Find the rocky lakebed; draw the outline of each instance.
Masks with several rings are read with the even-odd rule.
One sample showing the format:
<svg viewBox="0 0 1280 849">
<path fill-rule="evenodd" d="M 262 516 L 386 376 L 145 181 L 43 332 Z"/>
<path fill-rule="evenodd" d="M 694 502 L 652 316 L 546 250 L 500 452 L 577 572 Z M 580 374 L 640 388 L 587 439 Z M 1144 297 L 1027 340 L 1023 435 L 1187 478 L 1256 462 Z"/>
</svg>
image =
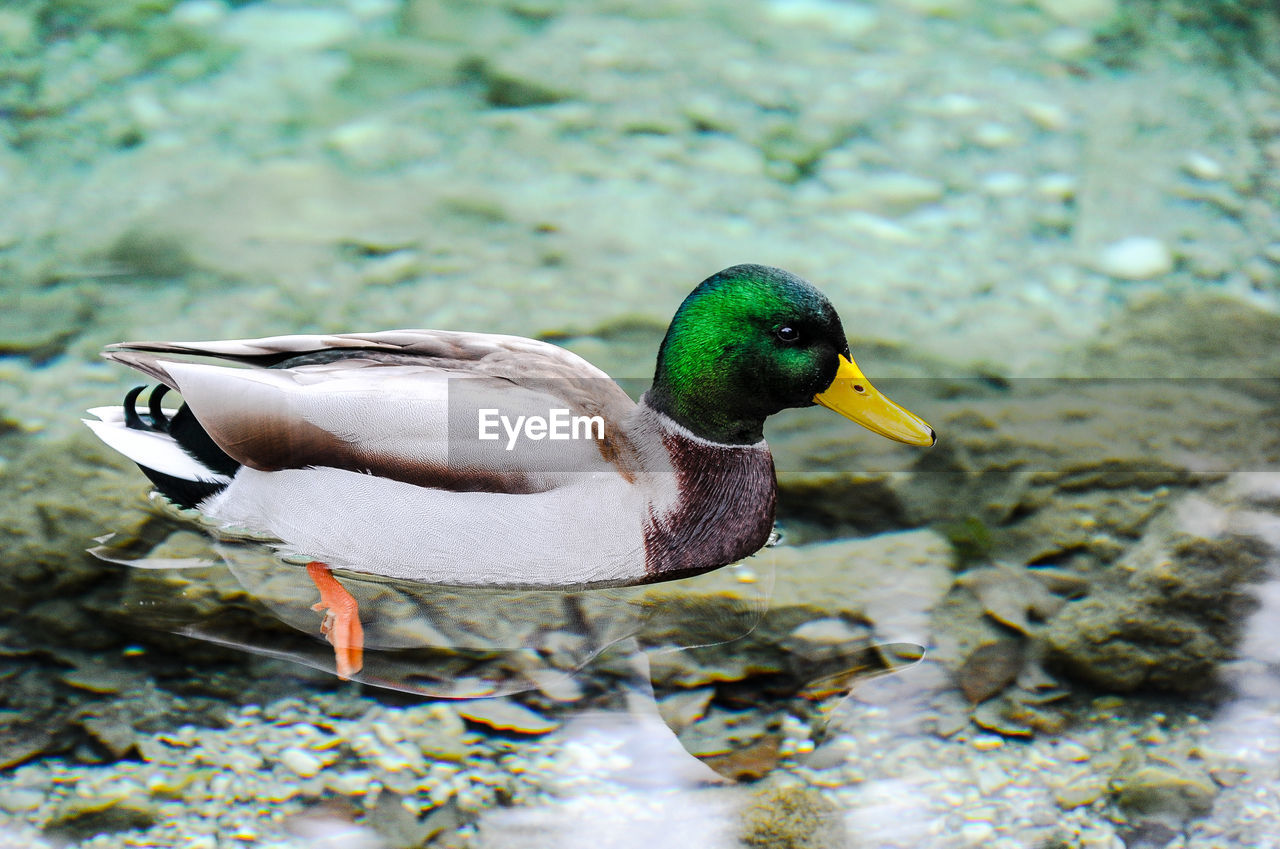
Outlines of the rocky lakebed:
<svg viewBox="0 0 1280 849">
<path fill-rule="evenodd" d="M 158 846 L 512 849 L 665 846 L 789 849 L 1211 849 L 1280 847 L 1280 103 L 1280 14 L 1271 3 L 1131 0 L 774 0 L 750 3 L 535 0 L 289 2 L 21 0 L 0 7 L 0 779 L 0 848 Z M 581 593 L 466 591 L 356 580 L 371 644 L 361 680 L 338 681 L 304 571 L 257 546 L 215 536 L 152 497 L 142 476 L 79 423 L 85 409 L 119 401 L 131 377 L 96 356 L 103 344 L 126 339 L 209 339 L 415 326 L 535 335 L 572 349 L 616 377 L 644 381 L 673 310 L 699 279 L 736 262 L 765 262 L 801 273 L 832 297 L 866 375 L 940 433 L 928 452 L 892 444 L 818 408 L 781 414 L 767 428 L 780 484 L 778 542 L 737 565 L 684 581 Z"/>
</svg>

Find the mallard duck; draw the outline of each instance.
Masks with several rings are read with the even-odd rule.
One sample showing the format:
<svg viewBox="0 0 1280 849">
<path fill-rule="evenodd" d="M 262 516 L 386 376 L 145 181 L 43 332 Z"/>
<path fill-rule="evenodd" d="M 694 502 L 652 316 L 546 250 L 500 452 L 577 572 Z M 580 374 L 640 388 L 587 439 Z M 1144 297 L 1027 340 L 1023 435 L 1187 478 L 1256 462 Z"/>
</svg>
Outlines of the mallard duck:
<svg viewBox="0 0 1280 849">
<path fill-rule="evenodd" d="M 307 559 L 343 677 L 358 669 L 359 620 L 356 605 L 329 567 L 413 581 L 458 585 L 585 587 L 644 583 L 690 576 L 738 561 L 766 544 L 773 526 L 777 482 L 762 427 L 766 418 L 786 408 L 823 405 L 883 436 L 919 447 L 934 444 L 934 430 L 875 390 L 854 362 L 838 315 L 824 294 L 786 270 L 738 264 L 700 283 L 679 307 L 659 348 L 654 382 L 637 404 L 602 371 L 564 348 L 525 338 L 472 332 L 409 330 L 186 343 L 130 342 L 108 346 L 103 355 L 160 381 L 143 414 L 135 408 L 142 386 L 129 393 L 122 407 L 95 408 L 89 425 L 106 443 L 136 462 L 164 497 L 221 525 L 266 537 L 286 553 Z M 175 412 L 160 405 L 167 388 L 179 392 L 184 402 Z"/>
</svg>

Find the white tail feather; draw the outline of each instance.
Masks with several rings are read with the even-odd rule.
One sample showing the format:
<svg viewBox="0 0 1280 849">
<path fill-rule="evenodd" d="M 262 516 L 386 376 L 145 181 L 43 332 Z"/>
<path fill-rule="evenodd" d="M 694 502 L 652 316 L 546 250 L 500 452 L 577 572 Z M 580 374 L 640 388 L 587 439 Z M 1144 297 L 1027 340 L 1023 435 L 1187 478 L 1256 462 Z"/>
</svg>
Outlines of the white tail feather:
<svg viewBox="0 0 1280 849">
<path fill-rule="evenodd" d="M 123 407 L 98 407 L 87 411 L 100 420 L 82 419 L 104 443 L 140 465 L 169 476 L 192 481 L 221 484 L 230 483 L 230 478 L 212 471 L 187 454 L 168 434 L 130 428 L 126 426 Z"/>
</svg>

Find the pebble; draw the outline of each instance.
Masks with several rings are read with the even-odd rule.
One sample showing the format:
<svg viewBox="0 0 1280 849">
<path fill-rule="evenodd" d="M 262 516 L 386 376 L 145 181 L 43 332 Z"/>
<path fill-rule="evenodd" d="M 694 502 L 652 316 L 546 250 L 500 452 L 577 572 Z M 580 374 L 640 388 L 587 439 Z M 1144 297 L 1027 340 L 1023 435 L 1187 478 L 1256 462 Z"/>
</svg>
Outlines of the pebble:
<svg viewBox="0 0 1280 849">
<path fill-rule="evenodd" d="M 1183 170 L 1192 176 L 1205 181 L 1215 181 L 1223 179 L 1225 175 L 1225 169 L 1217 160 L 1198 152 L 1190 152 L 1183 162 Z"/>
<path fill-rule="evenodd" d="M 1272 288 L 1277 278 L 1276 271 L 1272 265 L 1258 257 L 1250 257 L 1244 264 L 1243 270 L 1247 279 L 1259 290 L 1268 290 Z"/>
<path fill-rule="evenodd" d="M 992 823 L 980 820 L 965 823 L 960 830 L 961 837 L 968 845 L 975 846 L 985 845 L 995 835 L 995 829 Z"/>
<path fill-rule="evenodd" d="M 1201 279 L 1216 281 L 1223 279 L 1235 268 L 1235 258 L 1220 245 L 1209 242 L 1196 242 L 1187 244 L 1182 247 L 1183 257 L 1192 273 Z"/>
<path fill-rule="evenodd" d="M 1001 171 L 989 174 L 983 177 L 980 184 L 983 192 L 990 195 L 1000 197 L 1018 195 L 1026 189 L 1027 181 L 1023 176 L 1015 172 Z"/>
<path fill-rule="evenodd" d="M 836 169 L 823 169 L 822 176 L 834 186 L 838 203 L 842 206 L 891 212 L 907 211 L 940 200 L 945 193 L 945 186 L 936 180 L 907 173 L 888 173 L 868 175 Z"/>
<path fill-rule="evenodd" d="M 1004 691 L 1014 681 L 1025 664 L 1025 652 L 1021 643 L 1015 640 L 1004 639 L 979 645 L 969 654 L 956 674 L 956 680 L 964 696 L 972 703 L 977 704 Z"/>
<path fill-rule="evenodd" d="M 1064 760 L 1071 762 L 1081 762 L 1089 760 L 1091 756 L 1089 750 L 1074 741 L 1064 740 L 1057 745 L 1056 750 L 1058 756 Z"/>
<path fill-rule="evenodd" d="M 183 26 L 199 29 L 211 27 L 220 23 L 225 19 L 229 12 L 227 4 L 221 0 L 185 0 L 174 7 L 170 13 L 170 19 L 173 23 Z"/>
<path fill-rule="evenodd" d="M 352 747 L 363 758 L 371 759 L 380 769 L 387 773 L 393 773 L 412 772 L 415 764 L 399 752 L 370 746 L 357 735 L 351 741 Z"/>
<path fill-rule="evenodd" d="M 1018 143 L 1018 137 L 1011 128 L 1004 124 L 996 122 L 985 122 L 975 129 L 973 135 L 973 141 L 984 148 L 993 149 L 1001 149 L 1010 147 Z"/>
<path fill-rule="evenodd" d="M 34 789 L 20 788 L 7 788 L 0 791 L 0 808 L 10 813 L 19 813 L 33 810 L 39 807 L 45 800 L 45 794 Z"/>
<path fill-rule="evenodd" d="M 1205 815 L 1212 809 L 1217 789 L 1209 777 L 1193 770 L 1159 763 L 1143 767 L 1124 778 L 1118 797 L 1119 805 L 1132 814 L 1147 816 L 1168 815 L 1180 820 Z"/>
<path fill-rule="evenodd" d="M 1064 107 L 1056 104 L 1041 102 L 1033 102 L 1025 105 L 1024 110 L 1028 118 L 1041 129 L 1055 132 L 1067 129 L 1070 124 L 1070 115 Z"/>
<path fill-rule="evenodd" d="M 827 645 L 838 645 L 865 638 L 866 628 L 854 628 L 846 620 L 835 617 L 827 617 L 806 622 L 792 631 L 790 637 L 799 641 Z"/>
<path fill-rule="evenodd" d="M 977 114 L 982 109 L 982 102 L 976 98 L 964 93 L 949 93 L 939 97 L 931 103 L 931 109 L 937 114 L 952 117 L 963 117 Z"/>
<path fill-rule="evenodd" d="M 151 129 L 162 127 L 169 119 L 169 113 L 152 93 L 139 91 L 131 94 L 127 100 L 128 111 L 135 121 L 143 127 Z"/>
<path fill-rule="evenodd" d="M 342 10 L 313 8 L 282 8 L 256 4 L 239 8 L 222 23 L 220 30 L 222 37 L 233 43 L 264 53 L 285 55 L 301 51 L 313 51 L 327 48 L 353 37 L 358 32 L 357 21 L 352 15 Z"/>
<path fill-rule="evenodd" d="M 698 150 L 688 160 L 691 166 L 699 170 L 709 168 L 721 173 L 745 177 L 752 177 L 764 173 L 765 161 L 759 150 L 749 145 L 722 137 L 712 137 L 703 141 Z"/>
<path fill-rule="evenodd" d="M 1107 792 L 1108 784 L 1106 777 L 1085 772 L 1076 776 L 1054 790 L 1054 799 L 1060 807 L 1067 810 L 1091 804 Z"/>
<path fill-rule="evenodd" d="M 394 285 L 416 277 L 422 271 L 422 259 L 418 252 L 410 250 L 401 250 L 379 257 L 369 259 L 359 269 L 360 282 L 367 285 Z"/>
<path fill-rule="evenodd" d="M 972 11 L 970 6 L 971 0 L 896 0 L 895 5 L 911 11 L 917 14 L 945 18 L 956 19 Z"/>
<path fill-rule="evenodd" d="M 229 836 L 233 839 L 242 841 L 246 843 L 254 843 L 260 838 L 260 831 L 252 825 L 247 823 L 243 823 L 233 830 Z"/>
<path fill-rule="evenodd" d="M 1074 198 L 1078 184 L 1077 178 L 1073 175 L 1061 173 L 1051 173 L 1043 176 L 1036 180 L 1034 189 L 1038 195 L 1048 200 L 1067 201 Z"/>
<path fill-rule="evenodd" d="M 388 16 L 396 14 L 402 4 L 399 0 L 347 0 L 346 5 L 350 11 L 362 20 L 369 20 Z M 520 7 L 524 9 L 529 7 Z"/>
<path fill-rule="evenodd" d="M 1045 13 L 1064 24 L 1080 27 L 1095 27 L 1112 19 L 1118 13 L 1118 0 L 1037 0 L 1036 5 Z"/>
<path fill-rule="evenodd" d="M 498 730 L 511 731 L 528 734 L 544 734 L 560 726 L 558 722 L 542 716 L 514 702 L 504 699 L 484 699 L 457 704 L 457 713 L 463 717 Z"/>
<path fill-rule="evenodd" d="M 461 738 L 465 730 L 465 724 L 460 717 L 457 711 L 447 704 L 437 703 L 426 706 L 422 713 L 423 719 L 432 722 L 441 733 L 455 739 Z"/>
<path fill-rule="evenodd" d="M 677 734 L 703 717 L 714 693 L 714 687 L 705 687 L 696 689 L 678 691 L 660 700 L 659 709 L 664 719 Z"/>
<path fill-rule="evenodd" d="M 1097 266 L 1099 270 L 1113 277 L 1130 280 L 1147 280 L 1166 274 L 1173 269 L 1173 256 L 1169 248 L 1159 239 L 1142 236 L 1132 236 L 1107 245 L 1098 255 Z"/>
<path fill-rule="evenodd" d="M 772 0 L 767 7 L 771 17 L 780 23 L 811 26 L 848 38 L 862 35 L 875 27 L 879 19 L 879 14 L 875 8 L 860 3 L 840 2 L 833 0 Z"/>
<path fill-rule="evenodd" d="M 78 667 L 65 673 L 61 677 L 63 682 L 78 689 L 101 694 L 115 694 L 139 685 L 141 678 L 126 671 L 103 664 L 95 664 Z"/>
<path fill-rule="evenodd" d="M 854 211 L 836 221 L 832 222 L 834 229 L 851 231 L 865 234 L 879 240 L 894 244 L 912 244 L 920 240 L 913 230 L 885 217 L 862 211 Z"/>
<path fill-rule="evenodd" d="M 361 167 L 374 167 L 394 160 L 390 153 L 395 143 L 396 133 L 394 126 L 382 119 L 365 119 L 346 123 L 330 131 L 326 140 L 329 147 L 343 157 L 351 164 Z"/>
<path fill-rule="evenodd" d="M 998 735 L 990 734 L 979 734 L 972 739 L 971 744 L 974 748 L 981 752 L 989 752 L 1001 748 L 1004 744 L 1004 739 Z"/>
<path fill-rule="evenodd" d="M 1042 45 L 1046 53 L 1060 60 L 1069 62 L 1083 59 L 1093 51 L 1094 41 L 1092 34 L 1086 30 L 1074 27 L 1062 27 L 1051 32 L 1044 38 Z"/>
<path fill-rule="evenodd" d="M 978 768 L 976 776 L 979 788 L 986 796 L 1011 784 L 1013 780 L 1009 774 L 993 763 L 985 763 Z"/>
<path fill-rule="evenodd" d="M 372 773 L 366 770 L 354 770 L 347 772 L 333 772 L 325 776 L 325 786 L 334 792 L 343 795 L 361 795 L 377 785 Z"/>
<path fill-rule="evenodd" d="M 274 784 L 269 784 L 265 787 L 257 790 L 258 798 L 278 803 L 287 801 L 297 796 L 302 788 L 294 781 L 282 781 Z"/>
<path fill-rule="evenodd" d="M 1126 849 L 1126 844 L 1113 832 L 1111 826 L 1088 826 L 1079 834 L 1078 841 L 1079 849 Z"/>
<path fill-rule="evenodd" d="M 0 47 L 16 52 L 26 48 L 35 46 L 36 42 L 37 24 L 34 14 L 23 10 L 0 9 Z"/>
<path fill-rule="evenodd" d="M 316 756 L 299 748 L 291 747 L 280 752 L 280 761 L 301 777 L 308 778 L 317 775 L 324 766 L 323 762 Z"/>
</svg>

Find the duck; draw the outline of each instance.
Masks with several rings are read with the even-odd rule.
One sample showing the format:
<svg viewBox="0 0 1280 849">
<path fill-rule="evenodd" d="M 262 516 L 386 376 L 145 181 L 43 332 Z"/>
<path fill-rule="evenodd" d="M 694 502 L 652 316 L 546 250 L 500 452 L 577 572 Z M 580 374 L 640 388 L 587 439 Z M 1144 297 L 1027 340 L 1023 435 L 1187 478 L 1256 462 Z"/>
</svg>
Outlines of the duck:
<svg viewBox="0 0 1280 849">
<path fill-rule="evenodd" d="M 880 435 L 912 446 L 932 447 L 937 435 L 928 424 L 875 389 L 853 359 L 841 320 L 828 298 L 807 280 L 779 268 L 745 263 L 725 269 L 700 282 L 680 304 L 658 349 L 653 382 L 636 402 L 603 371 L 563 347 L 530 338 L 474 332 L 416 329 L 193 342 L 126 342 L 108 345 L 102 355 L 156 381 L 144 412 L 137 409 L 143 385 L 130 390 L 121 406 L 93 408 L 85 422 L 107 445 L 134 461 L 159 493 L 179 508 L 193 509 L 217 528 L 258 537 L 305 565 L 320 595 L 321 633 L 333 644 L 338 677 L 350 678 L 363 662 L 359 604 L 333 572 L 420 583 L 476 587 L 571 589 L 633 585 L 684 578 L 735 563 L 764 547 L 773 530 L 778 491 L 773 461 L 762 430 L 766 419 L 786 409 L 821 405 Z M 183 400 L 177 409 L 162 404 L 170 390 Z"/>
</svg>

